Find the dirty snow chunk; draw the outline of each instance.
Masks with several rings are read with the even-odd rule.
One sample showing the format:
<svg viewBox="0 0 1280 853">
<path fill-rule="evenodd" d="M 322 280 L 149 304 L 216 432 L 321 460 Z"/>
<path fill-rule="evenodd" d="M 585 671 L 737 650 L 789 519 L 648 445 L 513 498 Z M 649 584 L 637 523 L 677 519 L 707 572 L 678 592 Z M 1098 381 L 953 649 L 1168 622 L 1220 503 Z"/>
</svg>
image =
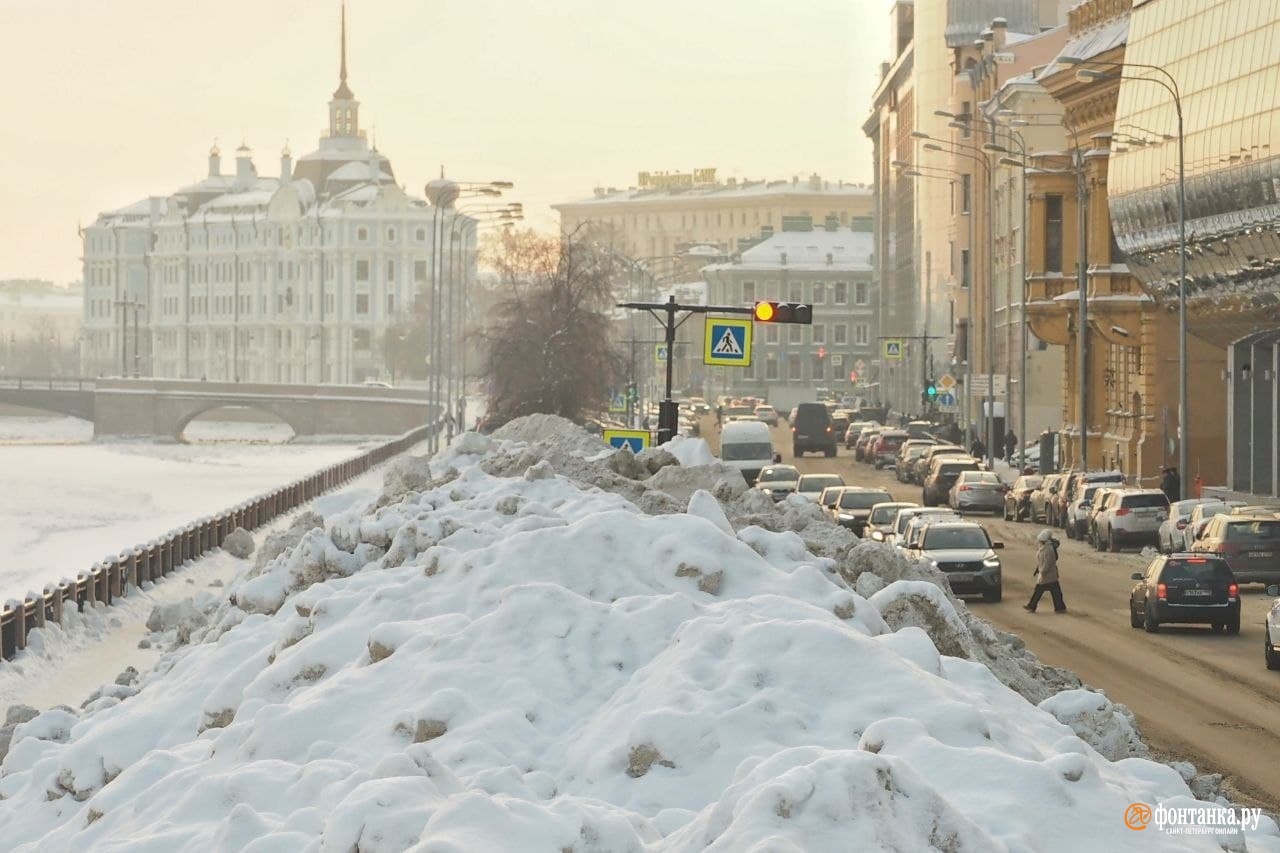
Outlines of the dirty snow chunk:
<svg viewBox="0 0 1280 853">
<path fill-rule="evenodd" d="M 635 458 L 651 475 L 668 466 L 682 464 L 674 455 L 667 450 L 665 446 L 646 448 Z"/>
<path fill-rule="evenodd" d="M 275 558 L 298 543 L 304 534 L 313 529 L 324 527 L 324 518 L 314 511 L 304 510 L 295 517 L 286 530 L 268 534 L 261 546 L 256 551 L 254 570 L 259 571 Z"/>
<path fill-rule="evenodd" d="M 711 452 L 707 443 L 704 439 L 677 435 L 661 447 L 668 452 L 683 466 L 696 466 L 713 464 L 719 460 Z"/>
<path fill-rule="evenodd" d="M 878 575 L 870 571 L 862 573 L 858 576 L 854 586 L 855 591 L 866 598 L 870 598 L 885 587 L 887 583 Z"/>
<path fill-rule="evenodd" d="M 723 498 L 730 500 L 747 490 L 747 484 L 740 471 L 721 463 L 715 463 L 698 466 L 671 466 L 663 468 L 644 482 L 647 487 L 665 492 L 681 502 L 688 501 L 696 490 L 703 490 L 716 494 L 718 490 L 723 494 L 727 490 Z"/>
<path fill-rule="evenodd" d="M 222 543 L 222 547 L 228 554 L 239 559 L 246 559 L 252 554 L 255 546 L 253 535 L 242 527 L 238 527 L 225 537 Z"/>
<path fill-rule="evenodd" d="M 551 444 L 567 452 L 598 453 L 603 443 L 599 437 L 591 434 L 585 429 L 560 416 L 548 414 L 533 414 L 515 419 L 498 428 L 490 435 L 493 440 L 521 442 L 532 444 Z"/>
<path fill-rule="evenodd" d="M 651 473 L 637 458 L 628 444 L 607 455 L 606 464 L 609 469 L 621 476 L 634 480 L 643 480 L 649 477 Z"/>
<path fill-rule="evenodd" d="M 234 594 L 237 605 L 248 613 L 275 613 L 290 595 L 329 578 L 349 576 L 367 563 L 357 555 L 345 552 L 318 529 L 305 534 L 296 547 L 276 559 L 265 571 L 241 584 Z"/>
<path fill-rule="evenodd" d="M 873 595 L 869 600 L 889 625 L 896 630 L 908 625 L 923 629 L 933 641 L 940 653 L 956 657 L 972 658 L 972 636 L 945 593 L 934 584 L 920 581 L 896 581 Z"/>
<path fill-rule="evenodd" d="M 1125 705 L 1114 703 L 1102 693 L 1082 688 L 1063 691 L 1039 703 L 1039 707 L 1070 727 L 1077 735 L 1109 759 L 1115 761 L 1135 756 L 1146 757 L 1150 752 L 1138 735 L 1133 714 Z"/>
<path fill-rule="evenodd" d="M 734 531 L 720 503 L 707 491 L 699 489 L 690 497 L 687 510 L 689 515 L 704 518 L 712 523 L 723 532 L 729 535 L 733 535 Z"/>
</svg>

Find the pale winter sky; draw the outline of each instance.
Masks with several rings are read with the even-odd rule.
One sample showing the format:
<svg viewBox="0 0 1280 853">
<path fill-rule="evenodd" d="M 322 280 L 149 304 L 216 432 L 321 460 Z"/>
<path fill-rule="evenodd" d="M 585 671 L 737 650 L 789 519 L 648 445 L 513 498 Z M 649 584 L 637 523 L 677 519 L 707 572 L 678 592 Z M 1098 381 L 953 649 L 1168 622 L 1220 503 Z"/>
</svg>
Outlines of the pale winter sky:
<svg viewBox="0 0 1280 853">
<path fill-rule="evenodd" d="M 638 171 L 718 167 L 722 176 L 777 179 L 817 172 L 832 179 L 871 180 L 870 147 L 860 130 L 888 43 L 888 0 L 646 0 L 349 0 L 349 82 L 361 104 L 361 119 L 413 194 L 444 165 L 449 176 L 470 180 L 511 179 L 533 225 L 554 227 L 550 203 L 588 196 L 594 186 L 629 186 Z M 0 142 L 0 277 L 43 277 L 63 282 L 80 279 L 77 223 L 150 194 L 164 195 L 204 175 L 208 148 L 218 138 L 226 172 L 242 139 L 252 146 L 260 175 L 278 175 L 280 151 L 287 138 L 295 158 L 313 149 L 327 121 L 326 104 L 337 82 L 339 0 L 0 0 L 0 79 L 5 80 L 6 110 Z"/>
</svg>

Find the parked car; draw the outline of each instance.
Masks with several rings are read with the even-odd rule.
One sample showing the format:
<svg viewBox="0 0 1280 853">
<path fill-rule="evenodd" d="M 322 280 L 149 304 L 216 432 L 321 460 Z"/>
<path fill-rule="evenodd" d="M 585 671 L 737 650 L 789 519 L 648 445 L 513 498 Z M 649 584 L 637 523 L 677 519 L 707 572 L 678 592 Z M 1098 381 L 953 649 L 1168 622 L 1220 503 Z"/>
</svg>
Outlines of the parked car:
<svg viewBox="0 0 1280 853">
<path fill-rule="evenodd" d="M 1209 554 L 1223 558 L 1231 568 L 1240 583 L 1280 583 L 1280 520 L 1272 516 L 1262 517 L 1237 516 L 1221 512 L 1211 519 L 1203 534 L 1192 546 L 1191 552 L 1198 554 Z"/>
<path fill-rule="evenodd" d="M 1217 557 L 1194 554 L 1177 553 L 1155 557 L 1144 572 L 1131 575 L 1135 583 L 1130 595 L 1131 626 L 1155 633 L 1162 624 L 1175 623 L 1212 624 L 1213 630 L 1236 634 L 1240 631 L 1240 604 L 1237 579 L 1226 561 Z"/>
<path fill-rule="evenodd" d="M 1030 520 L 1034 522 L 1042 522 L 1055 527 L 1048 514 L 1052 500 L 1056 497 L 1063 478 L 1062 474 L 1052 474 L 1044 476 L 1040 486 L 1033 490 L 1030 497 Z"/>
<path fill-rule="evenodd" d="M 935 508 L 916 506 L 909 506 L 898 510 L 895 516 L 890 531 L 884 535 L 884 541 L 905 548 L 905 542 L 908 526 L 914 519 L 924 516 L 932 518 L 952 518 L 957 519 L 961 517 L 948 508 Z M 874 532 L 871 538 L 875 538 Z"/>
<path fill-rule="evenodd" d="M 1191 498 L 1191 499 L 1176 501 L 1171 503 L 1167 514 L 1157 532 L 1157 548 L 1162 553 L 1171 553 L 1182 550 L 1186 547 L 1184 531 L 1187 526 L 1194 507 L 1205 502 L 1205 499 Z"/>
<path fill-rule="evenodd" d="M 1093 520 L 1095 535 L 1099 546 L 1116 553 L 1127 545 L 1156 545 L 1159 526 L 1169 512 L 1169 502 L 1166 495 L 1159 489 L 1131 489 L 1118 494 Z"/>
<path fill-rule="evenodd" d="M 916 554 L 929 562 L 945 574 L 954 595 L 981 595 L 986 602 L 999 602 L 1002 597 L 1002 566 L 996 551 L 1003 548 L 1003 543 L 991 541 L 983 525 L 965 521 L 943 521 L 925 524 Z"/>
<path fill-rule="evenodd" d="M 1280 585 L 1272 585 L 1267 587 L 1266 594 L 1275 597 L 1272 607 L 1268 613 L 1265 621 L 1264 642 L 1264 657 L 1266 665 L 1269 670 L 1280 670 Z"/>
<path fill-rule="evenodd" d="M 833 518 L 838 524 L 851 530 L 858 536 L 863 536 L 873 508 L 878 504 L 892 502 L 892 497 L 886 490 L 861 487 L 845 487 L 838 495 L 836 504 L 832 511 Z"/>
<path fill-rule="evenodd" d="M 907 423 L 903 428 L 912 439 L 934 439 L 933 432 L 937 429 L 937 425 L 932 422 L 923 420 L 915 420 Z"/>
<path fill-rule="evenodd" d="M 824 489 L 834 486 L 845 486 L 844 480 L 840 475 L 827 473 L 801 475 L 797 483 L 796 493 L 815 502 L 819 500 Z"/>
<path fill-rule="evenodd" d="M 1115 481 L 1104 481 L 1094 482 L 1083 480 L 1077 482 L 1075 492 L 1066 507 L 1063 525 L 1068 538 L 1084 539 L 1089 532 L 1088 521 L 1095 493 L 1104 486 L 1111 487 L 1124 487 L 1123 479 Z"/>
<path fill-rule="evenodd" d="M 1210 520 L 1216 515 L 1229 512 L 1231 507 L 1225 502 L 1216 500 L 1207 500 L 1193 508 L 1187 526 L 1184 530 L 1184 539 L 1183 550 L 1190 551 L 1195 542 L 1203 533 Z"/>
<path fill-rule="evenodd" d="M 792 421 L 793 455 L 798 458 L 807 452 L 819 451 L 828 457 L 835 457 L 837 450 L 837 439 L 832 424 L 830 413 L 824 403 L 799 403 L 796 409 L 796 417 Z"/>
<path fill-rule="evenodd" d="M 916 462 L 914 472 L 915 482 L 922 485 L 929 471 L 934 458 L 942 456 L 954 456 L 966 458 L 970 458 L 968 451 L 956 445 L 946 444 L 938 444 L 926 449 Z"/>
<path fill-rule="evenodd" d="M 853 419 L 853 413 L 847 409 L 840 408 L 832 412 L 832 424 L 835 431 L 836 435 L 843 437 Z"/>
<path fill-rule="evenodd" d="M 1058 524 L 1066 529 L 1069 537 L 1074 532 L 1078 537 L 1082 530 L 1078 525 L 1074 531 L 1070 527 L 1081 520 L 1076 512 L 1068 510 L 1071 504 L 1079 502 L 1086 489 L 1090 486 L 1111 485 L 1123 485 L 1126 479 L 1121 471 L 1073 471 L 1068 475 L 1065 493 L 1060 493 L 1057 508 L 1059 513 L 1057 517 Z"/>
<path fill-rule="evenodd" d="M 1104 548 L 1095 523 L 1098 515 L 1110 508 L 1118 501 L 1119 497 L 1125 490 L 1125 486 L 1106 486 L 1102 487 L 1094 487 L 1084 508 L 1084 518 L 1079 525 L 1082 531 L 1080 538 L 1086 541 L 1095 549 L 1100 550 Z"/>
<path fill-rule="evenodd" d="M 1003 508 L 1003 516 L 1004 520 L 1020 521 L 1031 518 L 1031 494 L 1041 485 L 1043 478 L 1038 475 L 1024 475 L 1017 478 L 1012 486 L 1005 493 Z"/>
<path fill-rule="evenodd" d="M 844 439 L 846 449 L 853 449 L 864 430 L 870 428 L 879 428 L 879 424 L 872 421 L 853 421 L 849 425 L 845 432 Z"/>
<path fill-rule="evenodd" d="M 768 495 L 775 501 L 780 501 L 796 491 L 800 475 L 798 469 L 790 465 L 771 465 L 761 469 L 756 481 L 754 488 Z"/>
<path fill-rule="evenodd" d="M 855 460 L 870 464 L 872 460 L 871 454 L 874 443 L 884 429 L 883 427 L 876 427 L 863 430 L 854 449 L 855 451 Z"/>
<path fill-rule="evenodd" d="M 907 432 L 900 430 L 883 430 L 874 440 L 871 450 L 871 462 L 877 470 L 887 467 L 891 467 L 896 464 L 897 454 L 903 444 L 909 437 Z"/>
<path fill-rule="evenodd" d="M 1002 511 L 1007 487 L 995 472 L 976 470 L 962 470 L 948 493 L 948 505 L 960 512 L 987 511 L 994 513 Z"/>
<path fill-rule="evenodd" d="M 839 501 L 840 495 L 847 487 L 843 485 L 834 485 L 823 488 L 817 500 L 817 502 L 825 514 L 835 521 L 836 509 Z"/>
<path fill-rule="evenodd" d="M 760 405 L 755 408 L 754 415 L 758 420 L 770 426 L 777 426 L 779 421 L 779 415 L 775 408 L 769 405 Z"/>
<path fill-rule="evenodd" d="M 907 440 L 900 449 L 895 465 L 895 475 L 899 482 L 910 483 L 914 482 L 914 471 L 916 463 L 926 450 L 935 444 L 930 440 Z"/>
<path fill-rule="evenodd" d="M 867 520 L 862 537 L 884 542 L 891 536 L 894 530 L 894 525 L 900 510 L 917 507 L 914 503 L 889 501 L 878 503 L 873 506 Z"/>
<path fill-rule="evenodd" d="M 934 459 L 929 472 L 924 481 L 922 488 L 922 505 L 929 506 L 947 503 L 950 490 L 963 471 L 980 471 L 978 461 L 971 457 L 943 456 Z"/>
</svg>

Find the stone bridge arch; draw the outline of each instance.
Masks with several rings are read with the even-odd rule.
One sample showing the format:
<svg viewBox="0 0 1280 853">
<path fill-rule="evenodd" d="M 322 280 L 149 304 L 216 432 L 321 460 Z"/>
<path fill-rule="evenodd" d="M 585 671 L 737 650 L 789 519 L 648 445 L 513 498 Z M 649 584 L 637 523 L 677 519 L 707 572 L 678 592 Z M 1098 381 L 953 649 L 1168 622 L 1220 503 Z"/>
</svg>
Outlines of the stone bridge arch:
<svg viewBox="0 0 1280 853">
<path fill-rule="evenodd" d="M 306 434 L 302 428 L 290 419 L 291 414 L 296 418 L 297 412 L 290 412 L 290 407 L 269 401 L 239 402 L 214 399 L 200 402 L 190 407 L 188 411 L 178 417 L 174 424 L 172 435 L 177 442 L 184 443 L 188 440 L 183 437 L 192 422 L 209 413 L 224 409 L 244 409 L 269 415 L 277 421 L 289 427 L 293 433 L 288 442 Z"/>
</svg>

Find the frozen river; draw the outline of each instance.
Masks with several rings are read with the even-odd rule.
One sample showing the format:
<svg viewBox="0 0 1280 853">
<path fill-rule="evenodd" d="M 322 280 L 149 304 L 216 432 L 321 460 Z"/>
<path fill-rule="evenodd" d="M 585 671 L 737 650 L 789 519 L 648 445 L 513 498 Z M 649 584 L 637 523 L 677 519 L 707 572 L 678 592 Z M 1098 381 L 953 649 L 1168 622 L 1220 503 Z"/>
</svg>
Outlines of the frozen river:
<svg viewBox="0 0 1280 853">
<path fill-rule="evenodd" d="M 90 443 L 92 425 L 69 418 L 0 418 L 0 602 L 87 569 L 98 560 L 352 455 L 381 439 L 325 444 L 281 444 L 279 425 L 207 422 L 186 437 L 213 444 Z"/>
</svg>

